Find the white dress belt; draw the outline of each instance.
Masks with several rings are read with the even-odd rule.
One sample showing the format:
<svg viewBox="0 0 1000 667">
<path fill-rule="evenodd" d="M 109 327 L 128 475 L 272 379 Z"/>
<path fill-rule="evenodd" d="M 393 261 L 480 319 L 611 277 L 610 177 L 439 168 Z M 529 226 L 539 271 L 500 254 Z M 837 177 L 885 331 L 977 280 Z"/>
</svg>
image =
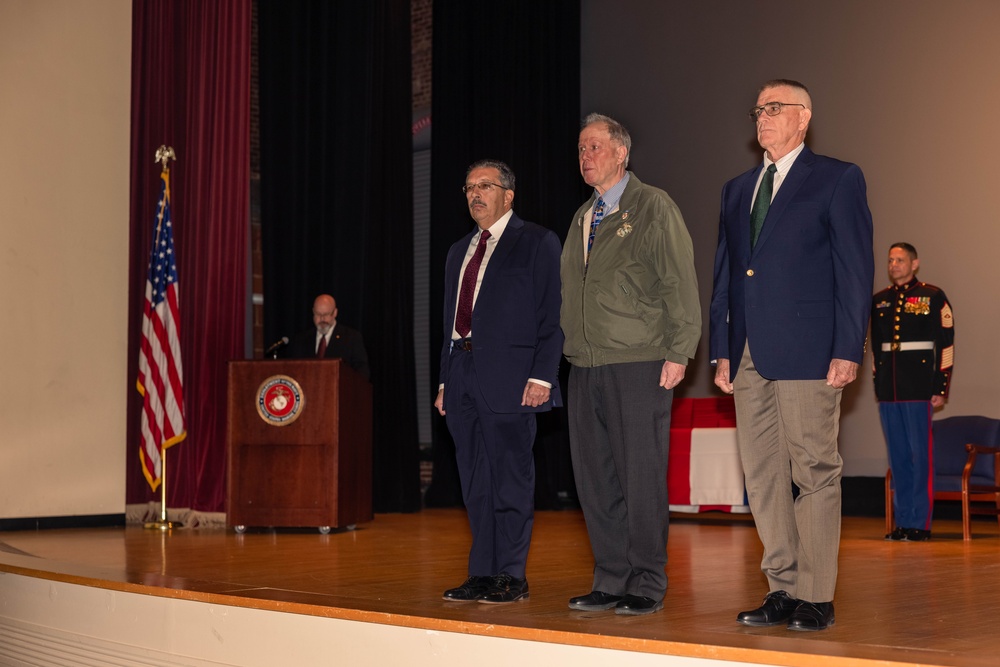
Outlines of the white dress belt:
<svg viewBox="0 0 1000 667">
<path fill-rule="evenodd" d="M 882 343 L 881 349 L 883 352 L 894 351 L 934 350 L 935 345 L 934 341 L 911 341 L 907 342 Z"/>
</svg>

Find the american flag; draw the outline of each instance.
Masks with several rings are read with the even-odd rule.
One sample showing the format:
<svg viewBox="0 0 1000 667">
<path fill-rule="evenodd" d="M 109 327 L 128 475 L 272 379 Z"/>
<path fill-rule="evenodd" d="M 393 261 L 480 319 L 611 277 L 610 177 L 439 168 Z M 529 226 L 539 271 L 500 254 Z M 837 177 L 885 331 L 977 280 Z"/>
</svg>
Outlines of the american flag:
<svg viewBox="0 0 1000 667">
<path fill-rule="evenodd" d="M 162 188 L 158 205 L 145 289 L 137 387 L 144 399 L 141 417 L 141 437 L 140 456 L 145 476 L 154 492 L 161 483 L 162 451 L 186 438 L 183 395 L 183 377 L 180 348 L 178 292 L 178 280 L 170 208 L 169 169 L 164 169 L 161 174 Z"/>
</svg>

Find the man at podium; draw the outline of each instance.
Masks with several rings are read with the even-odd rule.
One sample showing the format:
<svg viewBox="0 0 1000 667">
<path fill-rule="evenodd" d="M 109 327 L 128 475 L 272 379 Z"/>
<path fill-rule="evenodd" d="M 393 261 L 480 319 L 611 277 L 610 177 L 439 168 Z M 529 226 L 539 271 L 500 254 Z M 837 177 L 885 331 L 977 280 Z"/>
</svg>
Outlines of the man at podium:
<svg viewBox="0 0 1000 667">
<path fill-rule="evenodd" d="M 361 333 L 336 321 L 337 311 L 335 298 L 327 294 L 320 294 L 314 301 L 312 312 L 314 325 L 292 337 L 281 356 L 285 358 L 307 359 L 312 358 L 340 358 L 367 380 L 370 374 L 367 355 Z"/>
</svg>

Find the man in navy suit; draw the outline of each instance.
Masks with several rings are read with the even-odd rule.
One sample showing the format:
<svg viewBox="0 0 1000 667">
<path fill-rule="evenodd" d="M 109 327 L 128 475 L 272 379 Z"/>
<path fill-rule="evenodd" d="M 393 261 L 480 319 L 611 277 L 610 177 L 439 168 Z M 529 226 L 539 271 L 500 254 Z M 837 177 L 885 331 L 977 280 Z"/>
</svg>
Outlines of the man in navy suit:
<svg viewBox="0 0 1000 667">
<path fill-rule="evenodd" d="M 316 297 L 312 310 L 314 326 L 293 336 L 283 352 L 282 357 L 299 359 L 320 358 L 330 359 L 340 358 L 365 378 L 369 380 L 370 373 L 367 354 L 360 332 L 338 322 L 336 318 L 338 312 L 335 299 L 331 295 L 323 294 Z"/>
<path fill-rule="evenodd" d="M 525 572 L 533 522 L 535 413 L 563 405 L 557 383 L 563 338 L 559 325 L 560 293 L 559 269 L 560 243 L 554 232 L 519 218 L 512 210 L 516 177 L 504 162 L 483 159 L 469 167 L 463 189 L 476 228 L 452 246 L 445 261 L 444 342 L 441 355 L 440 388 L 434 405 L 445 418 L 455 444 L 461 483 L 472 534 L 467 581 L 443 593 L 444 600 L 501 604 L 527 599 L 529 591 Z"/>
<path fill-rule="evenodd" d="M 762 86 L 750 115 L 755 123 L 758 141 L 765 151 L 762 164 L 728 182 L 723 189 L 710 319 L 710 354 L 716 362 L 715 385 L 735 396 L 738 443 L 745 475 L 749 501 L 764 548 L 762 567 L 770 590 L 760 608 L 738 614 L 738 622 L 755 627 L 785 624 L 791 630 L 822 630 L 834 624 L 833 600 L 836 584 L 840 533 L 842 461 L 837 445 L 842 388 L 855 379 L 864 350 L 874 272 L 871 217 L 863 174 L 857 165 L 814 154 L 803 144 L 812 115 L 812 102 L 806 86 L 791 80 L 771 80 Z"/>
</svg>

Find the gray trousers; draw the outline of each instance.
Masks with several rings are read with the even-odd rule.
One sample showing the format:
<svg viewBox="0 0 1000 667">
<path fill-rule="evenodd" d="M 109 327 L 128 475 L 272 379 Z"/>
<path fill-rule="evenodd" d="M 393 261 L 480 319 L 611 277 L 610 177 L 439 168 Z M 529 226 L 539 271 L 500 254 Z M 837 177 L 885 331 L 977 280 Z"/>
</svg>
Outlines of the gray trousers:
<svg viewBox="0 0 1000 667">
<path fill-rule="evenodd" d="M 833 601 L 837 578 L 841 520 L 841 482 L 842 462 L 837 446 L 842 389 L 831 388 L 824 380 L 768 380 L 758 375 L 747 346 L 733 383 L 737 422 L 737 440 L 745 476 L 749 503 L 764 550 L 761 568 L 768 580 L 770 591 L 784 590 L 792 597 L 812 602 Z M 799 495 L 793 499 L 792 482 L 799 488 Z"/>
<path fill-rule="evenodd" d="M 658 386 L 663 361 L 604 365 L 592 368 L 572 366 L 568 386 L 568 415 L 572 459 L 578 495 L 584 515 L 595 563 L 592 589 L 615 595 L 629 594 L 663 600 L 667 584 L 665 569 L 669 513 L 666 478 L 669 443 L 670 414 L 673 392 Z"/>
</svg>

